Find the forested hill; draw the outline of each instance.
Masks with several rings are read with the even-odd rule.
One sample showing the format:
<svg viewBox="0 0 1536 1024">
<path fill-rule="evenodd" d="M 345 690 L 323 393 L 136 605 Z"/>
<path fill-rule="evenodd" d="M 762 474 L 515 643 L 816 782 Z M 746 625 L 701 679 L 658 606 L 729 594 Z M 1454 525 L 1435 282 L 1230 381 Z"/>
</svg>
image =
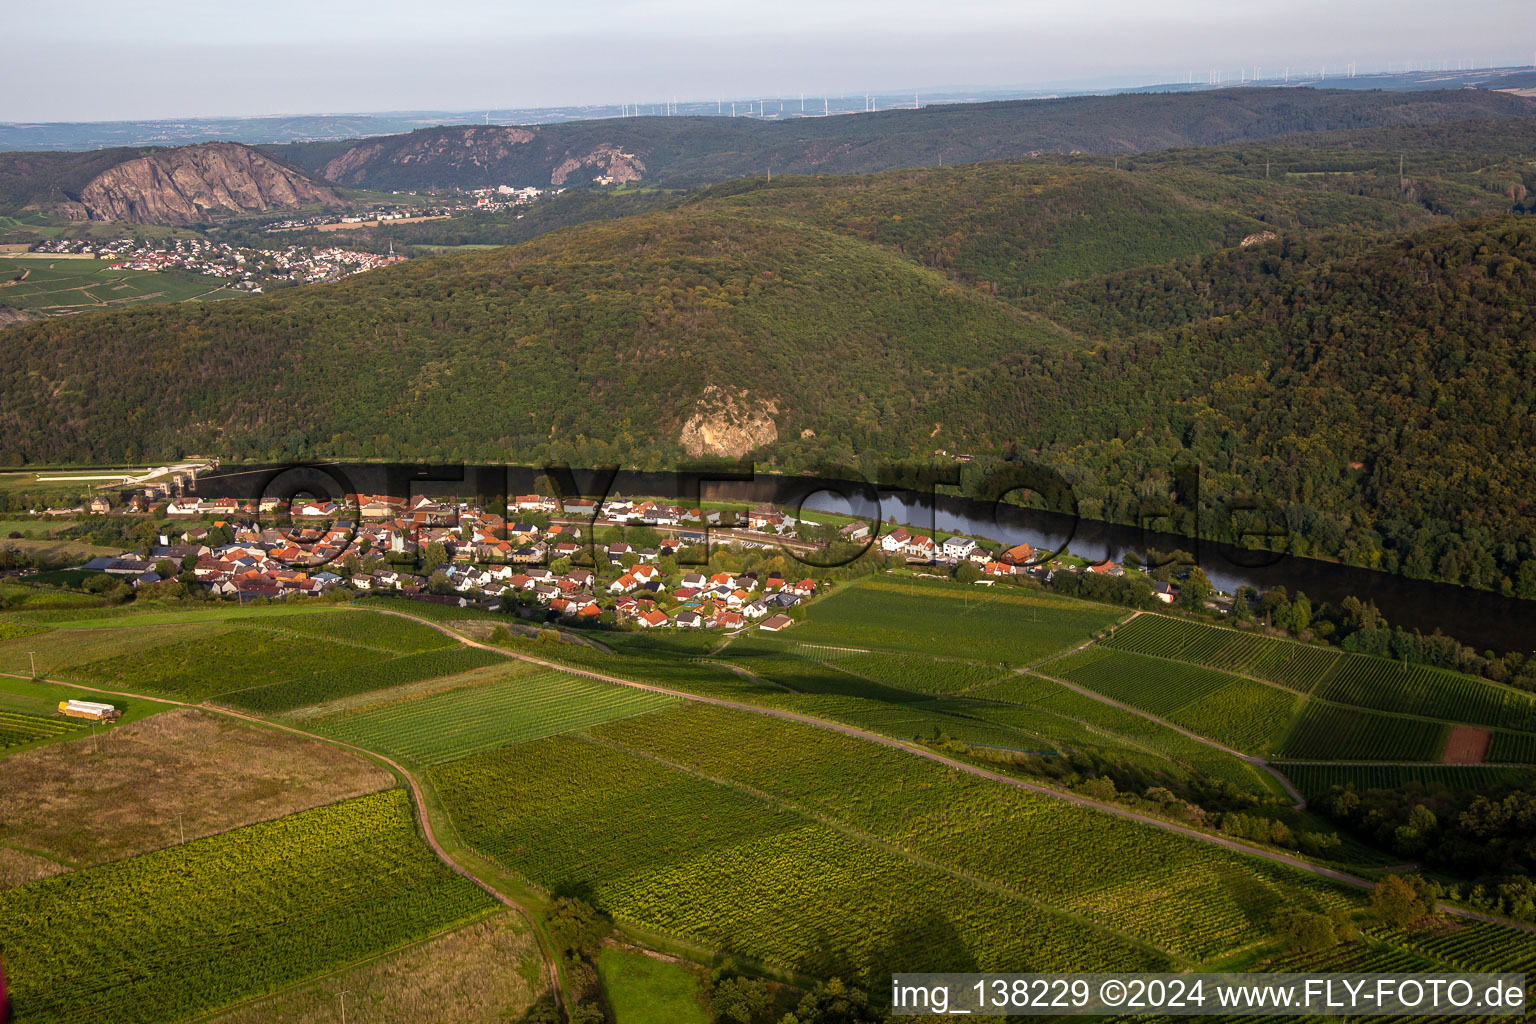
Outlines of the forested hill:
<svg viewBox="0 0 1536 1024">
<path fill-rule="evenodd" d="M 1394 200 L 1348 175 L 1270 181 L 1169 166 L 1131 171 L 1026 161 L 976 167 L 722 186 L 676 208 L 562 229 L 506 250 L 424 259 L 337 283 L 205 306 L 144 307 L 9 328 L 0 371 L 0 463 L 141 461 L 195 451 L 260 460 L 381 457 L 670 467 L 693 453 L 688 440 L 709 433 L 767 465 L 793 470 L 965 451 L 979 474 L 1014 459 L 1044 459 L 1070 475 L 1085 515 L 1135 522 L 1147 497 L 1170 493 L 1176 468 L 1201 463 L 1208 536 L 1230 534 L 1229 500 L 1270 502 L 1309 552 L 1536 596 L 1532 390 L 1536 345 L 1523 305 L 1536 284 L 1536 227 L 1517 214 L 1451 223 L 1424 206 L 1406 183 Z M 1502 173 L 1456 187 L 1507 210 Z"/>
<path fill-rule="evenodd" d="M 525 127 L 469 126 L 437 128 L 347 142 L 313 142 L 261 148 L 338 184 L 375 189 L 585 184 L 598 175 L 669 185 L 697 185 L 764 173 L 866 173 L 896 168 L 962 164 L 1045 153 L 1125 153 L 1177 147 L 1218 145 L 1290 134 L 1425 124 L 1472 118 L 1531 116 L 1536 103 L 1515 95 L 1479 90 L 1400 92 L 1311 89 L 1249 88 L 1193 94 L 1140 94 L 940 106 L 778 122 L 744 118 L 648 117 Z"/>
</svg>

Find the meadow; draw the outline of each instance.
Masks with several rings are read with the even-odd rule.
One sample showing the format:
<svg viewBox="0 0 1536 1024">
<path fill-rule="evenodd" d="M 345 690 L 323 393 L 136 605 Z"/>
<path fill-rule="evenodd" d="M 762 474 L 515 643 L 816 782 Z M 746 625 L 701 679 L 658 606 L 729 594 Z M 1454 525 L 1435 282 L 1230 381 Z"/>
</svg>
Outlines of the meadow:
<svg viewBox="0 0 1536 1024">
<path fill-rule="evenodd" d="M 704 997 L 698 979 L 685 964 L 663 960 L 642 953 L 606 948 L 598 958 L 598 972 L 604 995 L 612 1010 L 615 1024 L 708 1024 L 710 1018 L 703 1007 Z"/>
<path fill-rule="evenodd" d="M 400 790 L 391 790 L 0 892 L 0 946 L 5 949 L 9 993 L 23 1022 L 41 1024 L 110 1020 L 132 1024 L 157 1024 L 194 1016 L 393 948 L 494 908 L 491 898 L 436 860 L 419 840 L 408 798 Z"/>
<path fill-rule="evenodd" d="M 1027 664 L 1087 639 L 1125 616 L 1123 611 L 1042 592 L 1015 592 L 925 581 L 866 580 L 843 588 L 811 605 L 806 620 L 784 637 L 800 645 L 908 653 L 1014 665 Z"/>
<path fill-rule="evenodd" d="M 421 765 L 431 765 L 515 743 L 658 709 L 676 703 L 676 698 L 514 662 L 499 677 L 434 692 L 399 695 L 394 691 L 380 691 L 375 703 L 361 703 L 340 711 L 298 721 L 305 728 Z"/>
<path fill-rule="evenodd" d="M 1134 707 L 1245 753 L 1258 754 L 1268 751 L 1283 735 L 1302 698 L 1294 692 L 1205 667 L 1094 645 L 1042 666 L 1042 674 L 1064 679 L 1127 705 Z"/>
<path fill-rule="evenodd" d="M 1313 700 L 1309 702 L 1278 751 L 1283 757 L 1302 760 L 1435 762 L 1440 758 L 1448 728 L 1442 723 L 1388 715 Z"/>
</svg>

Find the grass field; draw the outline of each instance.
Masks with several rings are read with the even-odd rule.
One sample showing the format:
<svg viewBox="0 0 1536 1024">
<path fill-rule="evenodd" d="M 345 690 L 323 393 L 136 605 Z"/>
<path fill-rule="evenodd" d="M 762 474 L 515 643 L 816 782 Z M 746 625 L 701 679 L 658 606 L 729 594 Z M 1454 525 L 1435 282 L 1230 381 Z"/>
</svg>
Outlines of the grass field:
<svg viewBox="0 0 1536 1024">
<path fill-rule="evenodd" d="M 236 294 L 223 289 L 223 280 L 218 278 L 124 269 L 112 270 L 107 260 L 20 258 L 0 256 L 0 302 L 24 310 L 49 315 L 95 310 L 146 302 L 166 302 L 229 297 Z"/>
<path fill-rule="evenodd" d="M 10 997 L 27 1024 L 95 1020 L 146 1024 L 185 1019 L 384 951 L 481 914 L 495 906 L 490 897 L 437 861 L 419 840 L 407 796 L 391 790 L 0 892 L 0 947 L 4 947 Z"/>
<path fill-rule="evenodd" d="M 1314 701 L 1307 705 L 1278 752 L 1286 758 L 1343 761 L 1434 762 L 1439 759 L 1448 729 L 1445 724 L 1384 714 Z"/>
<path fill-rule="evenodd" d="M 196 839 L 393 786 L 393 775 L 362 755 L 327 744 L 189 709 L 177 709 L 104 732 L 96 741 L 52 745 L 8 756 L 0 773 L 0 844 L 20 847 L 78 868 L 175 845 L 181 838 Z"/>
<path fill-rule="evenodd" d="M 317 717 L 300 719 L 303 727 L 422 765 L 435 764 L 516 743 L 673 705 L 675 698 L 523 664 L 509 666 L 500 676 L 436 692 L 400 694 L 389 690 L 379 692 L 377 701 Z"/>
<path fill-rule="evenodd" d="M 1284 735 L 1302 697 L 1287 690 L 1208 668 L 1096 645 L 1060 658 L 1041 667 L 1042 674 L 1061 678 L 1195 732 L 1244 753 L 1262 754 L 1276 744 Z"/>
<path fill-rule="evenodd" d="M 1042 592 L 1018 593 L 953 584 L 871 580 L 849 585 L 812 605 L 806 621 L 784 635 L 785 640 L 796 644 L 910 653 L 996 663 L 1027 664 L 1087 639 L 1094 633 L 1124 617 L 1125 612 Z"/>
<path fill-rule="evenodd" d="M 606 948 L 598 958 L 598 972 L 604 994 L 613 1013 L 614 1024 L 708 1024 L 709 1018 L 703 1006 L 703 996 L 698 979 L 685 965 L 635 952 Z"/>
</svg>

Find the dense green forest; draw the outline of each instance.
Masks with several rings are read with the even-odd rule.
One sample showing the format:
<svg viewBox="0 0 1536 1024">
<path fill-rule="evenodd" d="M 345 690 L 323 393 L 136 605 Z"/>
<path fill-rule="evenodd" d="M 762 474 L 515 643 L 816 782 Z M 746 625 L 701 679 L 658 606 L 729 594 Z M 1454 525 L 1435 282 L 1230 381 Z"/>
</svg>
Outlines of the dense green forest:
<svg viewBox="0 0 1536 1024">
<path fill-rule="evenodd" d="M 1447 125 L 1415 124 L 1120 158 L 1059 156 L 865 175 L 739 179 L 692 192 L 573 193 L 525 216 L 411 225 L 454 242 L 534 237 L 506 249 L 425 258 L 337 283 L 209 306 L 148 307 L 9 328 L 0 375 L 0 463 L 135 461 L 194 452 L 257 460 L 333 457 L 676 466 L 689 418 L 718 407 L 712 386 L 771 419 L 776 438 L 756 435 L 751 457 L 780 471 L 854 467 L 964 452 L 970 489 L 996 471 L 1041 462 L 1068 479 L 1079 514 L 1234 540 L 1258 530 L 1288 535 L 1293 551 L 1536 598 L 1532 376 L 1536 346 L 1523 306 L 1536 281 L 1536 228 L 1524 216 L 1535 181 L 1521 132 L 1487 119 Z"/>
</svg>

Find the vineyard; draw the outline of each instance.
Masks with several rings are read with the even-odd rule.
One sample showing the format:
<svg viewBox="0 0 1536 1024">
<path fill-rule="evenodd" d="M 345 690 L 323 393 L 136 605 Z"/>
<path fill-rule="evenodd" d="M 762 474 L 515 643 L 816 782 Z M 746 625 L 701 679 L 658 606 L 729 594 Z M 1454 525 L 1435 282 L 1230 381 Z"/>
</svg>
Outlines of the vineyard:
<svg viewBox="0 0 1536 1024">
<path fill-rule="evenodd" d="M 1309 692 L 1318 681 L 1324 678 L 1340 656 L 1338 652 L 1247 632 L 1153 614 L 1144 614 L 1123 625 L 1104 641 L 1103 645 L 1126 651 L 1187 662 L 1221 670 L 1254 676 L 1302 692 Z"/>
<path fill-rule="evenodd" d="M 962 879 L 974 879 L 1007 894 L 1088 918 L 1182 957 L 1200 960 L 1267 933 L 1267 915 L 1282 902 L 1319 906 L 1344 905 L 1345 893 L 1287 869 L 954 771 L 908 754 L 814 727 L 703 706 L 689 705 L 596 727 L 600 747 L 569 736 L 546 739 L 437 767 L 434 778 L 467 840 L 548 888 L 585 886 L 615 914 L 732 943 L 734 948 L 795 966 L 825 953 L 809 935 L 855 944 L 866 931 L 911 914 L 885 904 L 886 895 L 858 895 L 832 870 L 874 872 L 885 853 L 856 853 L 859 836 L 914 854 Z M 965 935 L 989 962 L 1002 952 L 1035 966 L 1070 953 L 1050 945 L 1020 949 L 993 935 Z M 732 920 L 768 920 L 777 906 L 779 926 L 740 936 L 710 932 Z M 803 894 L 815 912 L 773 902 L 775 892 L 800 891 L 807 877 L 817 878 L 825 891 Z M 1080 966 L 1107 964 L 1104 950 L 1125 950 L 1103 938 L 1103 947 L 1078 952 Z M 877 913 L 835 925 L 825 915 L 845 907 L 870 907 Z M 803 815 L 829 819 L 852 834 L 836 841 Z M 986 905 L 969 900 L 930 905 L 956 910 Z M 770 880 L 761 877 L 767 863 L 780 865 Z M 680 761 L 688 773 L 650 760 Z M 762 906 L 738 903 L 750 892 Z M 860 969 L 890 967 L 862 960 Z M 700 777 L 730 780 L 728 788 Z"/>
<path fill-rule="evenodd" d="M 83 731 L 85 727 L 78 721 L 56 717 L 48 717 L 0 709 L 0 750 L 38 740 L 58 738 Z"/>
<path fill-rule="evenodd" d="M 130 656 L 118 656 L 77 665 L 70 670 L 71 677 L 123 685 L 184 700 L 198 701 L 231 691 L 342 667 L 379 661 L 384 656 L 373 650 L 317 638 L 294 637 L 259 628 L 225 628 L 219 631 L 138 651 Z"/>
<path fill-rule="evenodd" d="M 1333 901 L 1340 894 L 1301 875 L 1176 836 L 952 770 L 938 764 L 826 730 L 709 707 L 687 706 L 666 713 L 614 723 L 594 730 L 595 735 L 767 793 L 775 799 L 810 810 L 974 876 L 1086 916 L 1183 955 L 1202 958 L 1246 931 L 1272 898 Z"/>
<path fill-rule="evenodd" d="M 5 621 L 0 621 L 0 642 L 17 639 L 38 634 L 45 631 L 43 627 L 21 624 Z"/>
<path fill-rule="evenodd" d="M 755 638 L 734 641 L 723 651 L 723 658 L 758 678 L 772 681 L 782 688 L 801 694 L 838 695 L 858 697 L 895 704 L 915 702 L 927 699 L 928 695 L 913 690 L 895 687 L 844 671 L 834 662 L 825 662 L 799 656 L 795 649 L 782 644 Z"/>
<path fill-rule="evenodd" d="M 463 672 L 506 661 L 505 656 L 467 646 L 427 650 L 382 661 L 368 662 L 318 672 L 264 685 L 222 694 L 219 699 L 221 703 L 263 714 L 276 714 L 315 704 L 376 690 Z"/>
<path fill-rule="evenodd" d="M 1317 696 L 1337 703 L 1497 728 L 1536 729 L 1536 700 L 1530 695 L 1466 676 L 1426 666 L 1410 665 L 1378 658 L 1349 654 L 1342 656 L 1333 674 L 1317 689 Z"/>
<path fill-rule="evenodd" d="M 1441 788 L 1454 791 L 1489 791 L 1505 786 L 1530 786 L 1536 782 L 1536 771 L 1514 767 L 1482 765 L 1461 766 L 1451 765 L 1346 765 L 1281 763 L 1276 765 L 1304 795 L 1310 798 L 1325 795 L 1335 786 L 1350 787 L 1361 792 L 1371 789 L 1399 791 L 1412 787 L 1428 789 Z"/>
<path fill-rule="evenodd" d="M 1084 962 L 1135 970 L 1164 964 L 1166 960 L 1077 921 L 915 863 L 742 793 L 610 748 L 560 735 L 437 767 L 432 775 L 461 832 L 474 846 L 548 889 L 584 889 L 598 906 L 617 917 L 810 973 L 876 980 L 882 971 L 1022 964 L 1025 969 L 1062 969 Z"/>
<path fill-rule="evenodd" d="M 800 656 L 831 663 L 844 671 L 895 687 L 937 694 L 949 694 L 969 690 L 996 681 L 1011 670 L 1001 663 L 978 663 L 913 654 L 853 653 L 801 645 L 794 650 Z"/>
<path fill-rule="evenodd" d="M 1038 676 L 1024 674 L 975 692 L 974 696 L 987 706 L 975 714 L 988 720 L 1004 723 L 1077 749 L 1097 750 L 1108 756 L 1157 769 L 1192 768 L 1261 795 L 1271 795 L 1275 787 L 1268 777 L 1241 759 L 1191 739 L 1174 730 L 1135 713 L 1105 703 Z"/>
<path fill-rule="evenodd" d="M 1302 760 L 1435 762 L 1439 759 L 1448 729 L 1443 723 L 1385 715 L 1369 711 L 1329 704 L 1314 700 L 1309 703 L 1279 751 L 1284 757 Z"/>
<path fill-rule="evenodd" d="M 426 766 L 516 743 L 649 711 L 675 703 L 675 698 L 553 671 L 519 667 L 496 679 L 437 692 L 396 698 L 385 692 L 379 702 L 303 721 L 304 726 L 345 741 Z"/>
<path fill-rule="evenodd" d="M 1536 765 L 1536 734 L 1494 731 L 1486 757 L 1487 762 L 1501 764 Z"/>
<path fill-rule="evenodd" d="M 1123 617 L 1124 612 L 1041 592 L 1012 593 L 965 586 L 933 583 L 916 584 L 879 580 L 849 585 L 812 606 L 807 620 L 793 630 L 794 643 L 864 649 L 1013 664 L 1027 664 L 1089 638 L 1092 634 Z"/>
<path fill-rule="evenodd" d="M 1233 749 L 1254 754 L 1266 752 L 1282 737 L 1301 698 L 1293 692 L 1207 668 L 1095 645 L 1047 664 L 1042 672 L 1071 682 L 1205 736 Z"/>
<path fill-rule="evenodd" d="M 399 790 L 391 790 L 0 892 L 0 946 L 5 952 L 9 993 L 25 1024 L 109 1021 L 142 1024 L 182 1020 L 386 950 L 493 908 L 492 898 L 433 858 L 418 837 L 408 798 Z"/>
<path fill-rule="evenodd" d="M 397 616 L 365 611 L 327 611 L 254 619 L 251 624 L 266 628 L 302 633 L 322 638 L 399 653 L 412 653 L 453 646 L 456 641 L 430 626 Z"/>
</svg>

